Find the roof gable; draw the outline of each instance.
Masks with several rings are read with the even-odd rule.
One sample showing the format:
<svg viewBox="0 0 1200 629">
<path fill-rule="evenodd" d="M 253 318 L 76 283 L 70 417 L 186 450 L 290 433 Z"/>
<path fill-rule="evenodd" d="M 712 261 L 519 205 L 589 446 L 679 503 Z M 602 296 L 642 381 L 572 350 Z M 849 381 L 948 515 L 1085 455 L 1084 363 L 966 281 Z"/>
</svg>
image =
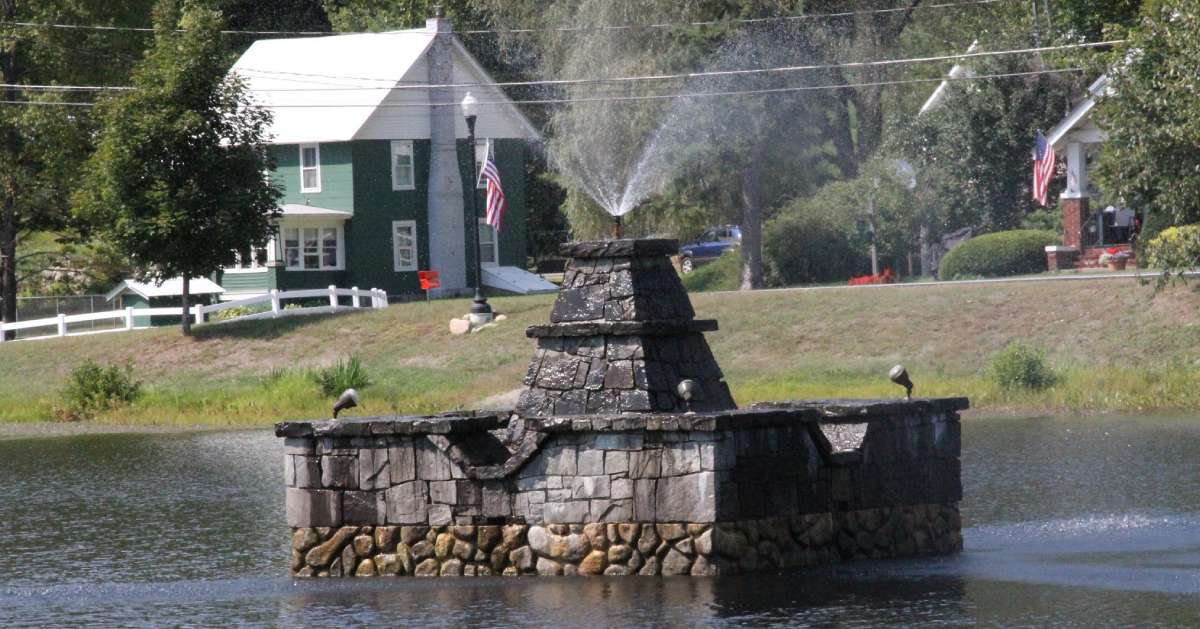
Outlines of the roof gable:
<svg viewBox="0 0 1200 629">
<path fill-rule="evenodd" d="M 394 32 L 256 41 L 230 69 L 244 79 L 254 101 L 273 111 L 272 144 L 347 141 L 357 139 L 421 139 L 429 137 L 430 90 L 410 87 L 428 84 L 427 53 L 436 33 L 425 28 Z M 468 89 L 481 101 L 478 136 L 535 139 L 539 134 L 458 40 L 452 36 L 453 83 L 488 83 L 472 88 L 451 88 L 458 103 Z M 465 124 L 457 114 L 459 137 L 466 137 Z"/>
</svg>

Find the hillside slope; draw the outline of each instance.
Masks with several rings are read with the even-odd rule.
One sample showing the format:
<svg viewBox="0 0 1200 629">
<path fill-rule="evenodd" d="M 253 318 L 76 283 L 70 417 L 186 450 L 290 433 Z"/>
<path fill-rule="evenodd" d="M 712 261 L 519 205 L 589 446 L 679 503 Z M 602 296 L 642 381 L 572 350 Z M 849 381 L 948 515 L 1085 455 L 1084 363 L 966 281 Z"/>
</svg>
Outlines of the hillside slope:
<svg viewBox="0 0 1200 629">
<path fill-rule="evenodd" d="M 908 365 L 920 395 L 971 395 L 977 408 L 1005 410 L 1200 408 L 1200 295 L 1190 288 L 1177 288 L 1156 296 L 1135 281 L 1110 279 L 1035 283 L 693 294 L 698 317 L 719 319 L 721 331 L 706 335 L 739 402 L 806 397 L 897 395 L 899 389 L 886 381 L 886 370 L 897 361 Z M 519 387 L 534 345 L 524 334 L 525 326 L 546 321 L 553 296 L 493 298 L 493 305 L 510 319 L 479 334 L 457 337 L 447 333 L 447 320 L 468 310 L 467 300 L 403 304 L 380 311 L 203 326 L 193 338 L 184 338 L 173 328 L 0 344 L 0 421 L 48 420 L 70 369 L 87 357 L 106 362 L 132 360 L 146 392 L 134 406 L 102 415 L 103 421 L 181 424 L 264 424 L 284 418 L 324 416 L 329 404 L 300 372 L 354 354 L 360 356 L 375 384 L 364 392 L 363 414 L 431 411 L 470 407 L 484 398 Z M 1054 390 L 1033 394 L 1005 394 L 993 388 L 981 374 L 989 355 L 1014 338 L 1042 348 L 1065 379 Z"/>
</svg>

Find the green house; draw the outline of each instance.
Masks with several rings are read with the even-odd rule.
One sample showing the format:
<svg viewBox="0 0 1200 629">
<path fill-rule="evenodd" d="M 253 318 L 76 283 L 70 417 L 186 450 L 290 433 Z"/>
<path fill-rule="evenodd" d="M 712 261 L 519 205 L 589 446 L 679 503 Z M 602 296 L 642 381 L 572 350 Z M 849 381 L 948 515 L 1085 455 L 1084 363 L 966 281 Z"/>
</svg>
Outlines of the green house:
<svg viewBox="0 0 1200 629">
<path fill-rule="evenodd" d="M 266 251 L 239 254 L 240 264 L 219 274 L 224 299 L 235 299 L 275 290 L 336 287 L 383 288 L 390 295 L 419 295 L 418 270 L 437 270 L 443 288 L 434 295 L 464 294 L 474 287 L 474 233 L 478 227 L 484 285 L 514 293 L 554 289 L 553 285 L 523 270 L 527 257 L 525 164 L 536 130 L 455 37 L 447 19 L 429 19 L 426 28 L 383 33 L 257 41 L 230 70 L 245 83 L 256 102 L 272 112 L 271 142 L 276 167 L 268 176 L 284 193 L 276 237 Z M 476 175 L 489 146 L 500 172 L 508 208 L 498 232 L 482 221 L 485 191 Z M 458 105 L 469 91 L 479 102 L 475 147 L 469 145 L 467 124 Z M 471 194 L 476 196 L 476 212 L 472 216 Z"/>
</svg>

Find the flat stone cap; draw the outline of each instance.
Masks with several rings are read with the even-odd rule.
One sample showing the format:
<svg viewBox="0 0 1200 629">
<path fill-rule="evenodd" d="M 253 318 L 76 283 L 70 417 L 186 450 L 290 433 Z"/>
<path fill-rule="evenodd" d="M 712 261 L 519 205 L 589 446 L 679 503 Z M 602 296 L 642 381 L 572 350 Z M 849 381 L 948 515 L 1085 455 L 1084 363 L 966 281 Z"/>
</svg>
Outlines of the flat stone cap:
<svg viewBox="0 0 1200 629">
<path fill-rule="evenodd" d="M 644 321 L 613 321 L 564 323 L 532 325 L 527 327 L 526 336 L 531 338 L 552 337 L 570 337 L 607 335 L 612 336 L 661 336 L 678 335 L 695 332 L 706 332 L 715 331 L 719 328 L 716 320 L 661 319 Z"/>
<path fill-rule="evenodd" d="M 276 437 L 366 437 L 382 435 L 407 434 L 417 435 L 474 433 L 494 429 L 503 425 L 504 420 L 499 413 L 482 411 L 465 411 L 424 416 L 392 416 L 358 417 L 344 419 L 288 421 L 275 424 Z"/>
<path fill-rule="evenodd" d="M 565 257 L 580 258 L 644 257 L 650 257 L 662 255 L 672 255 L 678 252 L 679 247 L 677 239 L 619 239 L 617 240 L 591 241 L 580 241 L 561 244 L 559 248 L 560 255 Z"/>
<path fill-rule="evenodd" d="M 943 398 L 884 399 L 846 399 L 794 400 L 774 402 L 761 402 L 752 404 L 749 408 L 758 410 L 777 409 L 807 409 L 817 411 L 822 419 L 841 419 L 856 420 L 866 416 L 900 415 L 911 413 L 944 412 L 955 412 L 966 410 L 971 406 L 967 397 L 949 397 Z"/>
</svg>

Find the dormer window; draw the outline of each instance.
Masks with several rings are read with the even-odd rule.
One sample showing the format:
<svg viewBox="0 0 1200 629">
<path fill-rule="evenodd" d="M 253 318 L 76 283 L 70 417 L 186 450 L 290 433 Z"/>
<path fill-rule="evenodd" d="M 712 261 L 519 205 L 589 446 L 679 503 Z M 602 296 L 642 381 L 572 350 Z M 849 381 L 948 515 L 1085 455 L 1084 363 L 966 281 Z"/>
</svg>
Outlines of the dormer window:
<svg viewBox="0 0 1200 629">
<path fill-rule="evenodd" d="M 300 153 L 301 193 L 320 193 L 321 187 L 319 145 L 315 144 L 300 145 Z"/>
</svg>

